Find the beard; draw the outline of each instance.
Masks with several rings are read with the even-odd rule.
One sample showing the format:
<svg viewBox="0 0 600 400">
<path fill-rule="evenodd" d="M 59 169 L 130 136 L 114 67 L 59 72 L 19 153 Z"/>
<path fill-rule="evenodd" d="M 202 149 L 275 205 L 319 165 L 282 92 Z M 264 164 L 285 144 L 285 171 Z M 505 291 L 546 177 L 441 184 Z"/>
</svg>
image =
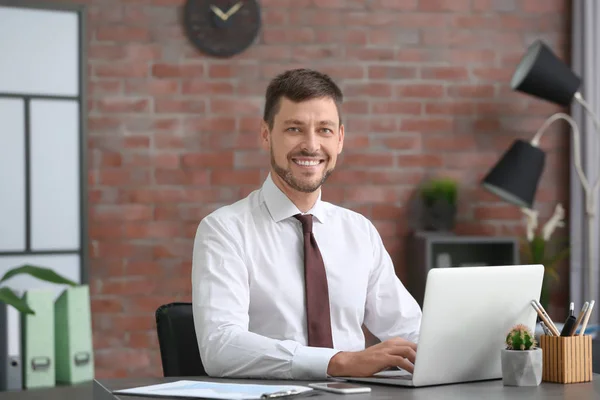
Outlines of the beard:
<svg viewBox="0 0 600 400">
<path fill-rule="evenodd" d="M 286 169 L 277 164 L 272 149 L 270 150 L 271 161 L 271 165 L 273 169 L 282 180 L 286 182 L 289 186 L 295 190 L 306 193 L 311 193 L 319 189 L 333 172 L 335 168 L 328 169 L 325 170 L 320 180 L 316 182 L 307 182 L 296 178 L 290 169 Z M 314 157 L 318 156 L 318 153 L 310 153 L 306 151 L 302 151 L 296 156 Z M 326 163 L 330 157 L 324 157 Z M 289 157 L 290 161 L 292 162 L 290 157 Z"/>
</svg>

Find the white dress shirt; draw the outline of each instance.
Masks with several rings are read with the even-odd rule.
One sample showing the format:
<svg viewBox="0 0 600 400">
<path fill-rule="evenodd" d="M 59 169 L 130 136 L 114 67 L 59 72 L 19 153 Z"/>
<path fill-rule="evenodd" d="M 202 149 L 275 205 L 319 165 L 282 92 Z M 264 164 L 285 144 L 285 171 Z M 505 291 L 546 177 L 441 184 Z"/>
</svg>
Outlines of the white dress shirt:
<svg viewBox="0 0 600 400">
<path fill-rule="evenodd" d="M 192 283 L 193 313 L 200 354 L 207 373 L 212 376 L 226 376 L 289 379 L 326 379 L 329 360 L 339 351 L 359 351 L 365 349 L 365 338 L 361 327 L 363 323 L 380 341 L 399 336 L 417 343 L 422 310 L 397 277 L 390 257 L 372 223 L 360 214 L 318 199 L 310 213 L 314 215 L 313 231 L 326 268 L 334 349 L 308 347 L 304 293 L 304 245 L 301 222 L 292 216 L 301 212 L 274 183 L 269 175 L 262 187 L 240 201 L 216 210 L 201 221 L 196 234 L 193 253 Z"/>
</svg>

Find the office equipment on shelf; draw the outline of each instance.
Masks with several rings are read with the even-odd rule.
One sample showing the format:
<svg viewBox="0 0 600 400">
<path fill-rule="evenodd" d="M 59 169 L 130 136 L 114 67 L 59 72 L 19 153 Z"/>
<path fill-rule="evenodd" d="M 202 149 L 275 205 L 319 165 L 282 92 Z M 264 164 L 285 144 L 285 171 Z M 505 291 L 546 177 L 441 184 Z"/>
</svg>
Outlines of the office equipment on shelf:
<svg viewBox="0 0 600 400">
<path fill-rule="evenodd" d="M 174 382 L 124 389 L 113 391 L 114 394 L 144 395 L 151 396 L 215 399 L 248 400 L 253 400 L 290 397 L 314 391 L 309 387 L 294 385 L 250 384 L 241 384 L 220 383 L 189 380 L 179 380 Z"/>
<path fill-rule="evenodd" d="M 21 348 L 21 331 L 20 314 L 16 309 L 1 302 L 0 303 L 0 391 L 12 391 L 22 389 L 22 371 Z"/>
<path fill-rule="evenodd" d="M 408 235 L 405 250 L 406 258 L 407 280 L 403 283 L 422 308 L 427 273 L 434 268 L 463 267 L 498 265 L 514 265 L 520 263 L 518 238 L 510 237 L 464 236 L 449 233 L 418 231 Z"/>
<path fill-rule="evenodd" d="M 417 354 L 412 377 L 407 371 L 386 371 L 367 378 L 344 377 L 345 380 L 417 387 L 502 378 L 501 351 L 505 346 L 506 333 L 516 324 L 522 324 L 533 330 L 536 323 L 537 312 L 530 306 L 531 299 L 540 298 L 544 271 L 543 265 L 510 265 L 460 268 L 433 268 L 428 274 Z"/>
<path fill-rule="evenodd" d="M 55 351 L 54 334 L 54 308 L 55 292 L 50 289 L 30 289 L 25 292 L 24 298 L 35 314 L 22 315 L 22 340 L 23 362 L 23 388 L 29 389 L 55 386 L 55 364 L 54 355 Z"/>
<path fill-rule="evenodd" d="M 55 314 L 55 353 L 56 383 L 74 384 L 94 380 L 94 363 L 90 303 L 89 288 L 87 284 L 65 289 L 56 301 L 54 306 Z"/>
</svg>

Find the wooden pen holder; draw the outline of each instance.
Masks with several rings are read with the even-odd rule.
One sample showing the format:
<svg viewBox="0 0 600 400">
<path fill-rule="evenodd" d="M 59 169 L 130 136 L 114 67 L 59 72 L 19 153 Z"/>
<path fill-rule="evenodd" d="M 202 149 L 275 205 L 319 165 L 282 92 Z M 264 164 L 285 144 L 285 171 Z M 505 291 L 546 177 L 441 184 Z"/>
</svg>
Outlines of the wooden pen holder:
<svg viewBox="0 0 600 400">
<path fill-rule="evenodd" d="M 540 347 L 543 352 L 543 367 L 542 380 L 546 382 L 567 383 L 579 383 L 592 381 L 592 338 L 590 335 L 578 336 L 569 336 L 568 337 L 540 335 Z"/>
</svg>

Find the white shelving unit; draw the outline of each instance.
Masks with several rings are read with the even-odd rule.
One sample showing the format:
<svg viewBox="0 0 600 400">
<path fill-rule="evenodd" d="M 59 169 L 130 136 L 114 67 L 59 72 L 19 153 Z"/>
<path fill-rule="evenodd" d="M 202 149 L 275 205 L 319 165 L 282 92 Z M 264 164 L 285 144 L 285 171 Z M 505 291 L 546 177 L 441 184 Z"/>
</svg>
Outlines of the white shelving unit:
<svg viewBox="0 0 600 400">
<path fill-rule="evenodd" d="M 0 105 L 0 276 L 13 267 L 27 263 L 53 268 L 59 273 L 79 283 L 87 283 L 87 214 L 85 108 L 85 72 L 84 13 L 81 7 L 42 3 L 34 5 L 21 1 L 0 0 Z M 45 283 L 30 277 L 23 276 L 12 279 L 7 283 L 12 289 L 23 290 L 35 287 L 49 287 L 59 293 L 64 287 Z"/>
</svg>

